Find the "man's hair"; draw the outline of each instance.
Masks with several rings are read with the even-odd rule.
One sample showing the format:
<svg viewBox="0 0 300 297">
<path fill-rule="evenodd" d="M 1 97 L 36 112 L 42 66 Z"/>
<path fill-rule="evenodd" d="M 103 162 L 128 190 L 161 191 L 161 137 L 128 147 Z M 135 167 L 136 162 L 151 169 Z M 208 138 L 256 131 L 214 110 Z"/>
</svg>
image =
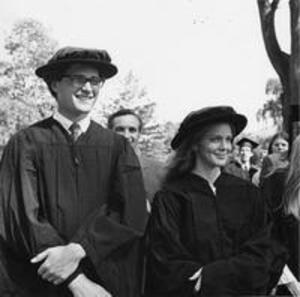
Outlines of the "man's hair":
<svg viewBox="0 0 300 297">
<path fill-rule="evenodd" d="M 50 76 L 48 77 L 50 78 L 45 79 L 45 83 L 46 83 L 49 90 L 52 96 L 53 96 L 56 100 L 57 96 L 55 92 L 52 88 L 52 83 L 55 81 L 60 81 L 63 77 L 65 73 L 66 70 L 65 69 L 60 72 L 54 74 Z"/>
<path fill-rule="evenodd" d="M 139 132 L 141 132 L 143 125 L 143 123 L 141 117 L 131 109 L 121 109 L 116 112 L 112 114 L 108 117 L 107 127 L 110 129 L 113 129 L 113 122 L 115 118 L 128 115 L 131 115 L 137 118 L 139 122 Z"/>
</svg>

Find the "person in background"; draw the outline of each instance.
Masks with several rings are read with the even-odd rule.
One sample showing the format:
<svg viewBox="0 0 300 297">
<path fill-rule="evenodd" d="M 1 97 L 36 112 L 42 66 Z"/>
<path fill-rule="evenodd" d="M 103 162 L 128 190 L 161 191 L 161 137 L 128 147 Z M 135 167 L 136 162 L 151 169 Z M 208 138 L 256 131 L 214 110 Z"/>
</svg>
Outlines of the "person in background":
<svg viewBox="0 0 300 297">
<path fill-rule="evenodd" d="M 294 140 L 291 152 L 289 165 L 285 167 L 279 167 L 271 174 L 264 179 L 261 186 L 263 195 L 267 202 L 269 208 L 270 218 L 273 223 L 272 237 L 275 242 L 277 242 L 278 248 L 284 248 L 288 251 L 289 259 L 281 258 L 277 258 L 279 268 L 284 266 L 283 273 L 280 269 L 276 274 L 282 274 L 277 288 L 276 295 L 287 295 L 300 296 L 300 285 L 297 278 L 299 273 L 299 236 L 298 229 L 300 217 L 300 135 Z"/>
<path fill-rule="evenodd" d="M 285 132 L 280 132 L 278 133 L 277 133 L 272 137 L 270 141 L 268 150 L 268 154 L 277 153 L 283 153 L 288 151 L 289 147 L 289 138 L 287 133 Z"/>
<path fill-rule="evenodd" d="M 134 112 L 133 110 L 129 109 L 120 109 L 114 113 L 109 116 L 108 119 L 107 127 L 117 133 L 124 136 L 129 142 L 139 157 L 141 154 L 141 152 L 138 145 L 141 132 L 143 128 L 143 124 L 142 120 L 139 115 Z"/>
<path fill-rule="evenodd" d="M 0 169 L 0 229 L 1 267 L 0 296 L 37 297 L 49 297 L 72 296 L 77 297 L 140 296 L 141 265 L 142 257 L 139 252 L 147 218 L 144 187 L 139 162 L 132 148 L 125 139 L 91 120 L 90 114 L 98 98 L 99 93 L 105 81 L 117 74 L 117 68 L 111 61 L 109 54 L 104 50 L 70 47 L 64 47 L 56 52 L 49 62 L 36 70 L 36 74 L 46 82 L 57 103 L 57 112 L 51 117 L 36 123 L 14 135 L 5 148 Z"/>
<path fill-rule="evenodd" d="M 254 150 L 254 153 L 251 159 L 251 162 L 253 165 L 257 170 L 252 176 L 252 180 L 251 180 L 253 184 L 259 187 L 260 181 L 260 174 L 263 160 L 266 156 L 268 154 L 268 150 L 263 145 L 261 146 L 260 146 Z"/>
<path fill-rule="evenodd" d="M 255 163 L 256 166 L 260 168 L 262 167 L 263 160 L 268 154 L 268 148 L 267 148 L 266 144 L 262 144 L 254 150 L 254 154 L 252 158 L 256 159 L 251 163 Z"/>
<path fill-rule="evenodd" d="M 159 188 L 164 174 L 164 168 L 163 164 L 159 161 L 155 159 L 142 154 L 139 148 L 139 140 L 143 127 L 143 122 L 139 115 L 130 109 L 121 109 L 116 112 L 110 115 L 108 119 L 108 128 L 121 135 L 122 135 L 127 139 L 134 149 L 139 159 L 142 169 L 146 193 L 147 205 L 148 212 L 152 211 L 151 210 L 151 205 L 154 195 Z"/>
<path fill-rule="evenodd" d="M 270 240 L 269 227 L 266 220 L 266 209 L 258 188 L 249 182 L 227 173 L 222 170 L 225 165 L 232 150 L 233 139 L 243 130 L 247 122 L 246 117 L 238 113 L 230 106 L 216 106 L 205 108 L 192 112 L 184 119 L 171 143 L 175 155 L 167 174 L 161 190 L 156 193 L 146 233 L 149 242 L 146 281 L 146 297 L 153 297 L 170 296 L 174 297 L 209 296 L 219 296 L 266 295 L 269 278 L 269 248 Z"/>
<path fill-rule="evenodd" d="M 288 166 L 289 162 L 288 160 L 289 146 L 289 137 L 287 133 L 285 132 L 280 132 L 278 133 L 277 133 L 271 138 L 268 150 L 268 155 L 264 158 L 259 179 L 261 184 L 263 179 L 273 172 L 278 168 L 282 168 Z"/>
<path fill-rule="evenodd" d="M 254 154 L 253 151 L 258 145 L 258 143 L 251 139 L 247 137 L 242 137 L 236 144 L 239 148 L 238 154 L 238 158 L 236 158 L 227 164 L 224 169 L 226 172 L 234 175 L 249 181 L 253 181 L 252 180 L 253 175 L 257 172 L 258 168 L 252 164 L 251 160 Z"/>
</svg>

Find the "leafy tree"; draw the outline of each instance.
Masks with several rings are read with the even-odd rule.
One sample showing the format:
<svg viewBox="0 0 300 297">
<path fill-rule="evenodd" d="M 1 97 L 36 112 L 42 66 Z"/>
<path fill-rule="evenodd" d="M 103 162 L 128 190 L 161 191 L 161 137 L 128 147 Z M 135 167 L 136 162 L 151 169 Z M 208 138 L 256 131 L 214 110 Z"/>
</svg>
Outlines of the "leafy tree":
<svg viewBox="0 0 300 297">
<path fill-rule="evenodd" d="M 281 131 L 283 124 L 282 105 L 283 107 L 283 91 L 282 86 L 279 79 L 276 79 L 272 78 L 267 81 L 265 91 L 267 98 L 266 102 L 264 103 L 262 108 L 258 110 L 257 115 L 257 119 L 260 120 L 267 120 L 268 118 L 272 119 L 275 126 L 277 126 L 277 129 Z"/>
<path fill-rule="evenodd" d="M 145 87 L 141 86 L 138 78 L 131 71 L 123 77 L 115 81 L 115 82 L 111 87 L 108 94 L 104 94 L 106 100 L 99 100 L 99 104 L 96 108 L 93 117 L 105 126 L 106 126 L 108 117 L 113 113 L 121 109 L 128 108 L 134 110 L 141 118 L 143 122 L 143 127 L 140 139 L 140 148 L 143 153 L 149 156 L 162 157 L 166 152 L 164 138 L 164 129 L 157 121 L 155 111 L 156 107 L 156 103 L 149 97 Z"/>
<path fill-rule="evenodd" d="M 167 156 L 172 153 L 170 144 L 179 126 L 179 124 L 168 121 L 167 123 L 161 124 L 161 129 L 162 139 L 164 150 L 164 155 Z"/>
<path fill-rule="evenodd" d="M 10 33 L 6 38 L 4 47 L 7 53 L 8 61 L 0 61 L 0 126 L 1 144 L 4 145 L 10 136 L 23 127 L 35 121 L 45 117 L 54 109 L 55 102 L 46 89 L 46 85 L 34 74 L 35 69 L 40 65 L 45 63 L 54 52 L 57 45 L 56 41 L 50 37 L 46 28 L 38 21 L 31 19 L 22 19 L 14 24 Z"/>
<path fill-rule="evenodd" d="M 12 134 L 24 127 L 51 114 L 55 107 L 55 101 L 50 94 L 45 83 L 35 75 L 34 71 L 39 66 L 45 63 L 53 54 L 57 46 L 57 42 L 51 38 L 47 29 L 38 21 L 31 19 L 24 19 L 15 23 L 10 33 L 5 41 L 5 47 L 9 60 L 0 62 L 0 145 L 4 145 Z M 130 72 L 122 78 L 113 80 L 113 82 L 108 82 L 108 88 L 104 88 L 102 96 L 105 100 L 99 100 L 94 113 L 94 118 L 105 126 L 109 115 L 121 108 L 130 108 L 136 111 L 141 117 L 144 123 L 144 127 L 140 141 L 141 150 L 146 154 L 164 157 L 168 150 L 167 146 L 168 142 L 165 138 L 166 127 L 157 122 L 155 113 L 156 105 L 154 101 L 150 99 L 145 88 L 140 86 L 140 82 L 131 71 Z"/>
</svg>

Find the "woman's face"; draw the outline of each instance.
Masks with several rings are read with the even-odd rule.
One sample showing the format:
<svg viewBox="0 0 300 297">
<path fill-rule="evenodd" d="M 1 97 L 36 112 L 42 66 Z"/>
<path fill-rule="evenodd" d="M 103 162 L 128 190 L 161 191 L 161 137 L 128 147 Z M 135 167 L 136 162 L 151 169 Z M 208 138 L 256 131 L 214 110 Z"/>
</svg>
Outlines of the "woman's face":
<svg viewBox="0 0 300 297">
<path fill-rule="evenodd" d="M 222 124 L 217 124 L 210 127 L 208 129 L 200 138 L 196 145 L 196 153 L 198 164 L 206 167 L 204 168 L 209 168 L 213 169 L 217 167 L 221 167 L 225 166 L 232 150 L 232 143 L 233 137 L 232 130 L 230 125 L 226 123 L 220 123 Z"/>
<path fill-rule="evenodd" d="M 282 138 L 279 138 L 275 139 L 275 140 L 272 145 L 272 152 L 275 153 L 282 153 L 288 151 L 289 147 L 289 142 Z"/>
</svg>

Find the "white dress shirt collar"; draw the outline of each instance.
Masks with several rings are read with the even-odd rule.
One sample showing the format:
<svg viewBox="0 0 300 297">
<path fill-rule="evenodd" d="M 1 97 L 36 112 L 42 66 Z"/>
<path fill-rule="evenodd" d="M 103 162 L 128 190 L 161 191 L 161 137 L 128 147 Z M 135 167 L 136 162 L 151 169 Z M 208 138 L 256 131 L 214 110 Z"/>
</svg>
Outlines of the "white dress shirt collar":
<svg viewBox="0 0 300 297">
<path fill-rule="evenodd" d="M 73 122 L 67 118 L 57 111 L 57 112 L 54 113 L 53 118 L 60 123 L 67 132 L 70 133 L 69 127 L 73 124 Z M 88 114 L 88 116 L 76 122 L 79 124 L 81 133 L 85 133 L 88 129 L 91 121 L 91 118 Z"/>
</svg>

